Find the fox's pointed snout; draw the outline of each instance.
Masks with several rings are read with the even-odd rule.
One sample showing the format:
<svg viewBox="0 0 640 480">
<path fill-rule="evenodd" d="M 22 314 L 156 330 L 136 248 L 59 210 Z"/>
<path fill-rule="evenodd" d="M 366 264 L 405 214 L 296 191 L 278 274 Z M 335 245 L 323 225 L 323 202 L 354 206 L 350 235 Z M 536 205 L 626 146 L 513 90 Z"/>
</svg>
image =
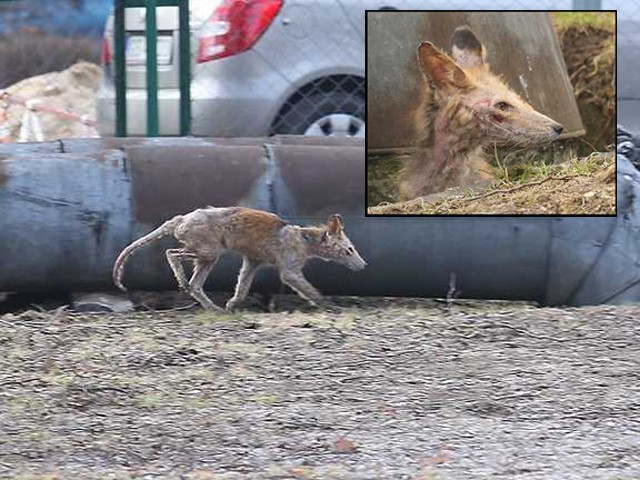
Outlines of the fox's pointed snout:
<svg viewBox="0 0 640 480">
<path fill-rule="evenodd" d="M 351 270 L 356 271 L 360 271 L 364 269 L 364 268 L 368 266 L 368 264 L 363 258 L 358 255 L 357 257 L 353 257 L 349 260 L 351 260 L 348 264 L 348 266 Z"/>
<path fill-rule="evenodd" d="M 562 124 L 556 123 L 556 124 L 552 126 L 552 129 L 559 135 L 563 132 L 564 128 Z"/>
</svg>

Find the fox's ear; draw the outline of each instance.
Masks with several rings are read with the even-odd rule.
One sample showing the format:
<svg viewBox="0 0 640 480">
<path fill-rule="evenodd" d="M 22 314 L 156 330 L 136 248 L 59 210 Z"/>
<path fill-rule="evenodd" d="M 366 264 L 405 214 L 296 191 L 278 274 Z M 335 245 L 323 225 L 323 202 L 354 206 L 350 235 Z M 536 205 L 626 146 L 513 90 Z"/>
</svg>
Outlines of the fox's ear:
<svg viewBox="0 0 640 480">
<path fill-rule="evenodd" d="M 438 88 L 452 87 L 459 88 L 471 88 L 472 82 L 461 68 L 447 55 L 430 42 L 422 42 L 418 49 L 418 62 L 423 73 L 429 82 L 431 84 Z"/>
<path fill-rule="evenodd" d="M 341 214 L 333 214 L 328 217 L 327 226 L 327 230 L 330 234 L 334 234 L 341 233 L 344 227 L 344 223 Z"/>
<path fill-rule="evenodd" d="M 457 65 L 463 68 L 476 68 L 484 66 L 485 49 L 472 30 L 467 26 L 460 26 L 455 31 L 452 38 L 452 56 Z"/>
</svg>

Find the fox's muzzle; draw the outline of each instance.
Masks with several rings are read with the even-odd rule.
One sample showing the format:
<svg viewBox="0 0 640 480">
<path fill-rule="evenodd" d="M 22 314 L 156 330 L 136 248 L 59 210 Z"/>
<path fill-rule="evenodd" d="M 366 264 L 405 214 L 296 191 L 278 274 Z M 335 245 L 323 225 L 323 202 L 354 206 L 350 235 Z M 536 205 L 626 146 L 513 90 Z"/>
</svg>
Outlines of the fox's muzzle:
<svg viewBox="0 0 640 480">
<path fill-rule="evenodd" d="M 348 258 L 345 264 L 347 267 L 354 271 L 359 271 L 364 269 L 368 265 L 366 261 L 357 253 L 353 256 Z"/>
</svg>

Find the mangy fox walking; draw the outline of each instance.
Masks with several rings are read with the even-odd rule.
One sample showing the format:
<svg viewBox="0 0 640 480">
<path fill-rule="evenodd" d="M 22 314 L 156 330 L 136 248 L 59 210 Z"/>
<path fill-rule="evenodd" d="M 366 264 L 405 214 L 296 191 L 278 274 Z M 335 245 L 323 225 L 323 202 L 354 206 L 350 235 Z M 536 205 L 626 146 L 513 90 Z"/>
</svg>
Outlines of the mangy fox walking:
<svg viewBox="0 0 640 480">
<path fill-rule="evenodd" d="M 207 207 L 172 218 L 155 230 L 135 241 L 125 248 L 116 259 L 113 269 L 113 281 L 120 289 L 125 290 L 121 280 L 126 259 L 138 249 L 160 238 L 171 235 L 182 243 L 184 248 L 166 249 L 166 257 L 180 288 L 186 291 L 206 309 L 220 309 L 204 293 L 202 287 L 220 254 L 225 250 L 232 250 L 242 255 L 243 262 L 238 278 L 234 296 L 227 302 L 226 309 L 230 310 L 237 306 L 247 295 L 258 267 L 265 264 L 278 266 L 281 280 L 295 290 L 300 296 L 314 304 L 322 300 L 320 292 L 304 278 L 302 270 L 308 259 L 314 257 L 343 264 L 353 270 L 361 270 L 367 265 L 355 248 L 345 233 L 342 217 L 338 214 L 331 215 L 324 227 L 302 227 L 288 224 L 276 215 L 263 211 L 240 207 L 217 208 Z M 182 263 L 183 259 L 194 261 L 193 274 L 188 282 Z"/>
<path fill-rule="evenodd" d="M 503 83 L 501 79 L 490 71 L 485 61 L 484 48 L 473 32 L 467 26 L 457 27 L 453 37 L 452 56 L 448 55 L 429 42 L 423 42 L 418 49 L 418 62 L 427 84 L 423 97 L 415 113 L 415 124 L 418 137 L 418 152 L 404 167 L 400 174 L 399 192 L 401 199 L 409 199 L 455 187 L 464 187 L 492 178 L 483 149 L 494 144 L 506 146 L 533 146 L 549 142 L 558 137 L 563 130 L 563 126 L 537 111 Z"/>
</svg>

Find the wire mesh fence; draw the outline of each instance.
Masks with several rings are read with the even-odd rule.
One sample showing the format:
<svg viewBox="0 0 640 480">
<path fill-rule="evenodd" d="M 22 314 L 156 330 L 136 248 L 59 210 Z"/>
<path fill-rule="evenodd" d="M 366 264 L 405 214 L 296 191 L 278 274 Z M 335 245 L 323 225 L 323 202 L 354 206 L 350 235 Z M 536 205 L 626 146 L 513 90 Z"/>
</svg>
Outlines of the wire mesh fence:
<svg viewBox="0 0 640 480">
<path fill-rule="evenodd" d="M 260 136 L 284 133 L 315 135 L 364 137 L 366 133 L 365 10 L 386 10 L 462 9 L 543 10 L 596 7 L 619 10 L 619 19 L 632 25 L 618 30 L 620 44 L 632 43 L 640 37 L 640 0 L 544 0 L 540 1 L 478 0 L 308 0 L 301 2 L 282 0 L 239 1 L 219 0 L 190 0 L 192 121 L 191 134 L 199 136 Z M 159 122 L 161 135 L 179 135 L 179 97 L 178 16 L 176 7 L 158 7 L 158 54 Z M 145 135 L 147 122 L 145 54 L 145 8 L 129 8 L 126 17 L 128 134 Z M 113 29 L 111 20 L 107 25 L 105 41 L 102 46 L 103 79 L 96 92 L 98 129 L 103 136 L 115 133 L 115 97 L 113 63 Z"/>
<path fill-rule="evenodd" d="M 571 9 L 584 4 L 573 0 L 523 1 L 515 2 L 499 0 L 495 2 L 459 0 L 425 2 L 421 0 L 309 0 L 305 2 L 266 0 L 259 2 L 200 2 L 192 0 L 192 38 L 193 36 L 192 89 L 193 112 L 191 130 L 194 135 L 233 136 L 261 136 L 281 133 L 315 135 L 364 137 L 366 133 L 366 105 L 365 54 L 366 38 L 365 11 L 369 9 L 383 10 L 432 9 L 530 9 L 534 10 Z M 177 74 L 168 55 L 161 67 L 159 87 L 168 97 L 160 100 L 160 134 L 177 134 L 177 100 L 169 94 L 177 86 Z M 142 95 L 130 101 L 129 123 L 134 134 L 145 134 L 145 99 Z M 144 66 L 129 64 L 130 89 L 144 88 Z M 110 91 L 102 93 L 108 101 L 98 101 L 100 128 L 108 132 L 112 114 L 102 115 L 102 111 L 111 108 Z M 159 23 L 165 21 L 166 33 L 175 37 L 171 13 L 159 9 Z M 142 26 L 127 26 L 130 36 L 142 32 Z M 167 55 L 173 51 L 168 45 Z M 607 7 L 597 0 L 601 8 Z"/>
</svg>

